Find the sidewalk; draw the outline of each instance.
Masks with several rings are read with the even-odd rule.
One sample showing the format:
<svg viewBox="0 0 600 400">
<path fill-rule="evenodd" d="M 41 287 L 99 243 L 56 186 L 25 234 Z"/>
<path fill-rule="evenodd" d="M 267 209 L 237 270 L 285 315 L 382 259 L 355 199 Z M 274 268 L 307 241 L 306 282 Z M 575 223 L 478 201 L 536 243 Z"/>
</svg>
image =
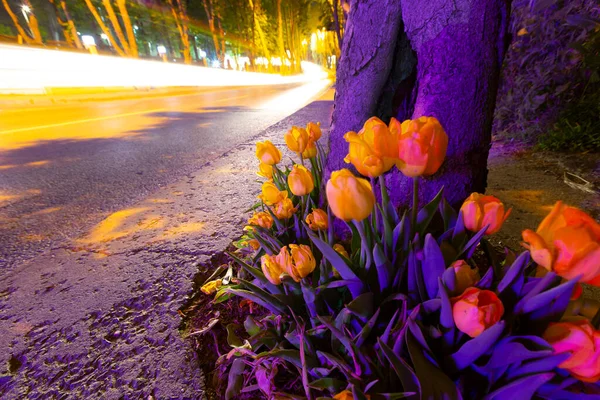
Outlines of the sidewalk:
<svg viewBox="0 0 600 400">
<path fill-rule="evenodd" d="M 254 182 L 257 163 L 254 154 L 256 141 L 268 139 L 284 147 L 283 134 L 292 125 L 303 125 L 310 120 L 322 122 L 323 127 L 328 126 L 332 101 L 316 101 L 227 153 L 178 183 L 168 186 L 133 207 L 116 212 L 67 247 L 53 250 L 20 266 L 9 274 L 0 285 L 0 347 L 4 349 L 0 362 L 0 399 L 42 399 L 63 397 L 77 399 L 96 397 L 107 399 L 133 398 L 176 399 L 202 399 L 204 383 L 199 364 L 203 361 L 179 334 L 179 309 L 191 294 L 193 277 L 199 264 L 207 261 L 213 253 L 221 251 L 240 235 L 242 225 L 248 217 L 244 212 L 254 200 L 259 188 Z"/>
</svg>

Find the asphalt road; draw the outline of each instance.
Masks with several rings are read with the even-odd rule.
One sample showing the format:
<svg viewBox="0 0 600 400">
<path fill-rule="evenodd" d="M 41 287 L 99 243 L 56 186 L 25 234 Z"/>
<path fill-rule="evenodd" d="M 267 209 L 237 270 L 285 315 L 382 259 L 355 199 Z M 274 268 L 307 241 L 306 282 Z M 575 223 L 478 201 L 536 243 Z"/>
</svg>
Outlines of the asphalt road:
<svg viewBox="0 0 600 400">
<path fill-rule="evenodd" d="M 73 102 L 60 105 L 51 105 L 4 108 L 0 111 L 0 275 L 39 253 L 65 245 L 111 213 L 145 198 L 151 193 L 197 169 L 303 106 L 323 88 L 323 83 L 305 85 L 218 89 L 183 94 Z"/>
</svg>

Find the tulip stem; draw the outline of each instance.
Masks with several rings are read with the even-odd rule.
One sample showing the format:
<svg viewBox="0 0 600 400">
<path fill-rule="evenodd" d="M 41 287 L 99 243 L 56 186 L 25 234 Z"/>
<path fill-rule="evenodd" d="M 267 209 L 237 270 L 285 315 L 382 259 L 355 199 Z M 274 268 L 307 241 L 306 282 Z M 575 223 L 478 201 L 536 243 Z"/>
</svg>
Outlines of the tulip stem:
<svg viewBox="0 0 600 400">
<path fill-rule="evenodd" d="M 361 253 L 364 257 L 365 261 L 365 270 L 369 270 L 372 261 L 371 246 L 366 235 L 364 225 L 363 226 L 364 221 L 359 221 L 353 220 L 354 223 L 358 231 L 361 238 Z"/>
<path fill-rule="evenodd" d="M 411 226 L 413 233 L 413 238 L 415 233 L 416 235 L 417 229 L 416 229 L 418 210 L 418 193 L 419 181 L 419 177 L 414 177 L 413 180 L 413 202 L 412 207 Z"/>
<path fill-rule="evenodd" d="M 383 174 L 379 176 L 379 183 L 381 191 L 382 202 L 383 210 L 387 212 L 387 206 L 389 203 L 389 196 L 386 185 L 385 179 L 383 175 Z"/>
</svg>

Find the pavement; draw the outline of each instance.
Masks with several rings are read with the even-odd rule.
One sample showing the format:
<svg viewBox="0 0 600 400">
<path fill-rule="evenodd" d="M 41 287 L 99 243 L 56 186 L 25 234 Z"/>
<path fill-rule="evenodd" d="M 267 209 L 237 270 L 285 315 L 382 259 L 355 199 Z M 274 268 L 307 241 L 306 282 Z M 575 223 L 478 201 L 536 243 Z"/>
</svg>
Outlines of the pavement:
<svg viewBox="0 0 600 400">
<path fill-rule="evenodd" d="M 0 113 L 0 263 L 0 348 L 0 399 L 93 398 L 114 399 L 145 398 L 202 399 L 204 383 L 199 366 L 203 361 L 179 334 L 179 309 L 192 294 L 192 281 L 198 267 L 236 238 L 247 216 L 244 212 L 256 197 L 254 142 L 269 139 L 283 147 L 283 134 L 292 124 L 302 125 L 313 119 L 327 127 L 332 105 L 330 93 L 287 117 L 306 100 L 305 86 L 274 89 L 239 89 L 182 96 L 97 104 L 83 103 L 58 108 L 44 107 L 11 115 Z M 48 127 L 40 134 L 39 123 L 42 119 Z"/>
</svg>

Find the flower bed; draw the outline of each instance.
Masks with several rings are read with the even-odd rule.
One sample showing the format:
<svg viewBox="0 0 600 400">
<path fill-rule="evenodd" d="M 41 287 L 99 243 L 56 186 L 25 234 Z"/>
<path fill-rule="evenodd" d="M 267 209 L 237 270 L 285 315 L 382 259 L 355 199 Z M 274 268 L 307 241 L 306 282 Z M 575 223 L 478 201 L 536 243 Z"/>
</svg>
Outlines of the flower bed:
<svg viewBox="0 0 600 400">
<path fill-rule="evenodd" d="M 249 314 L 242 325 L 227 326 L 229 350 L 216 364 L 226 385 L 224 397 L 276 398 L 395 399 L 401 398 L 458 399 L 600 398 L 600 337 L 598 308 L 581 298 L 578 282 L 600 285 L 600 225 L 580 210 L 558 203 L 537 229 L 522 232 L 527 249 L 518 256 L 509 251 L 501 260 L 486 238 L 499 230 L 510 213 L 498 198 L 473 193 L 457 212 L 444 199 L 443 190 L 427 204 L 419 205 L 415 194 L 412 209 L 398 210 L 390 203 L 382 175 L 395 166 L 413 179 L 416 195 L 421 177 L 435 174 L 444 161 L 448 138 L 438 120 L 429 116 L 401 123 L 393 119 L 389 126 L 372 117 L 360 132 L 348 132 L 349 153 L 347 159 L 368 181 L 345 169 L 333 172 L 326 184 L 322 185 L 323 152 L 318 142 L 321 132 L 318 124 L 309 123 L 306 128 L 293 127 L 284 137 L 288 148 L 297 154 L 298 164 L 281 168 L 281 152 L 269 142 L 258 143 L 259 175 L 265 179 L 259 199 L 235 253 L 230 253 L 234 263 L 220 270 L 201 287 L 218 304 L 238 296 L 261 306 L 266 311 L 260 319 Z M 334 219 L 345 222 L 349 236 L 341 241 L 334 230 Z"/>
</svg>

